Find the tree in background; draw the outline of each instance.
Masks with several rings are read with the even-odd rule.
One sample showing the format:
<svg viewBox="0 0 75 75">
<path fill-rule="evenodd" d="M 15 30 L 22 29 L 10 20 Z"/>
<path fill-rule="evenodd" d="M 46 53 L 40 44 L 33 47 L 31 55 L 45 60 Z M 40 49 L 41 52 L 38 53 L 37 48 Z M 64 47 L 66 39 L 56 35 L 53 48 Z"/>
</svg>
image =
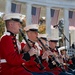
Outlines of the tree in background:
<svg viewBox="0 0 75 75">
<path fill-rule="evenodd" d="M 5 24 L 2 18 L 0 16 L 0 38 L 2 36 L 5 30 Z"/>
</svg>

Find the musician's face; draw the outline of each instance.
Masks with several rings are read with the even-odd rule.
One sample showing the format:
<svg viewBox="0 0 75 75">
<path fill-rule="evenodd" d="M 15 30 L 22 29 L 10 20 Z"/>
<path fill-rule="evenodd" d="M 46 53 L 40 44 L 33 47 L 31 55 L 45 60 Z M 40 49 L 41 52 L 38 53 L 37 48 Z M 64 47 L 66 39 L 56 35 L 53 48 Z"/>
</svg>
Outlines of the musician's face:
<svg viewBox="0 0 75 75">
<path fill-rule="evenodd" d="M 47 43 L 47 41 L 43 39 L 40 40 L 43 42 L 44 45 L 48 44 Z"/>
<path fill-rule="evenodd" d="M 38 32 L 36 31 L 29 31 L 28 35 L 29 39 L 31 39 L 33 41 L 37 41 Z"/>
<path fill-rule="evenodd" d="M 9 26 L 8 30 L 9 30 L 15 34 L 19 33 L 19 28 L 20 30 L 21 26 L 20 22 L 15 21 L 11 21 L 9 22 Z"/>
<path fill-rule="evenodd" d="M 58 42 L 51 42 L 50 40 L 49 44 L 52 49 L 54 49 L 56 47 L 57 43 Z"/>
<path fill-rule="evenodd" d="M 63 50 L 62 49 L 61 54 L 65 55 L 67 53 L 65 52 L 67 51 Z"/>
</svg>

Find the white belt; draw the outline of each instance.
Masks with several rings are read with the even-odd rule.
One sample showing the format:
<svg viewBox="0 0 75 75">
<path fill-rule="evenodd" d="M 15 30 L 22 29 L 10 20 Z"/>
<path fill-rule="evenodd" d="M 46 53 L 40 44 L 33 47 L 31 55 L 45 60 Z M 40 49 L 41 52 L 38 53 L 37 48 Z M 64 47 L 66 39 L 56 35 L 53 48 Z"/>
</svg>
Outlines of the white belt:
<svg viewBox="0 0 75 75">
<path fill-rule="evenodd" d="M 6 63 L 7 62 L 6 59 L 0 59 L 0 63 Z"/>
</svg>

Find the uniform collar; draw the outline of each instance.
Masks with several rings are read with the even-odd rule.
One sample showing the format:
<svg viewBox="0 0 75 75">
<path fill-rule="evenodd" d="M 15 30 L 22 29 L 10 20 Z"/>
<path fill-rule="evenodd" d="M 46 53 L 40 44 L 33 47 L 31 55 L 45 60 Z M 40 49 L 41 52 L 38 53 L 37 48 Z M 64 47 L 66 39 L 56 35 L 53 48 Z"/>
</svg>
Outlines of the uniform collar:
<svg viewBox="0 0 75 75">
<path fill-rule="evenodd" d="M 55 50 L 50 47 L 49 48 L 51 50 Z"/>
<path fill-rule="evenodd" d="M 8 33 L 11 33 L 9 34 L 16 37 L 16 34 L 12 33 L 11 31 L 7 30 Z"/>
</svg>

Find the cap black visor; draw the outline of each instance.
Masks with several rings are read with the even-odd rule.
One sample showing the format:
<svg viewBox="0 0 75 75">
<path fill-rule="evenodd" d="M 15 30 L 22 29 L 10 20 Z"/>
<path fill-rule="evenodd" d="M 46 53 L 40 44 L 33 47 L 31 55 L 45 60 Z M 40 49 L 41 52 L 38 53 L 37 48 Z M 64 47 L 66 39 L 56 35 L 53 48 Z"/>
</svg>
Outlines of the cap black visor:
<svg viewBox="0 0 75 75">
<path fill-rule="evenodd" d="M 29 31 L 34 31 L 38 32 L 38 29 L 29 29 Z"/>
<path fill-rule="evenodd" d="M 49 40 L 52 42 L 58 42 L 58 40 Z"/>
<path fill-rule="evenodd" d="M 20 19 L 15 19 L 17 18 L 13 19 L 15 18 L 10 19 L 17 22 L 20 22 L 22 25 L 22 21 L 21 23 Z"/>
<path fill-rule="evenodd" d="M 19 21 L 21 20 L 16 18 L 12 18 L 8 20 L 5 21 L 9 21 L 12 20 L 18 22 L 20 22 L 22 25 L 22 21 Z"/>
<path fill-rule="evenodd" d="M 47 41 L 47 38 L 42 37 L 40 38 Z"/>
</svg>

